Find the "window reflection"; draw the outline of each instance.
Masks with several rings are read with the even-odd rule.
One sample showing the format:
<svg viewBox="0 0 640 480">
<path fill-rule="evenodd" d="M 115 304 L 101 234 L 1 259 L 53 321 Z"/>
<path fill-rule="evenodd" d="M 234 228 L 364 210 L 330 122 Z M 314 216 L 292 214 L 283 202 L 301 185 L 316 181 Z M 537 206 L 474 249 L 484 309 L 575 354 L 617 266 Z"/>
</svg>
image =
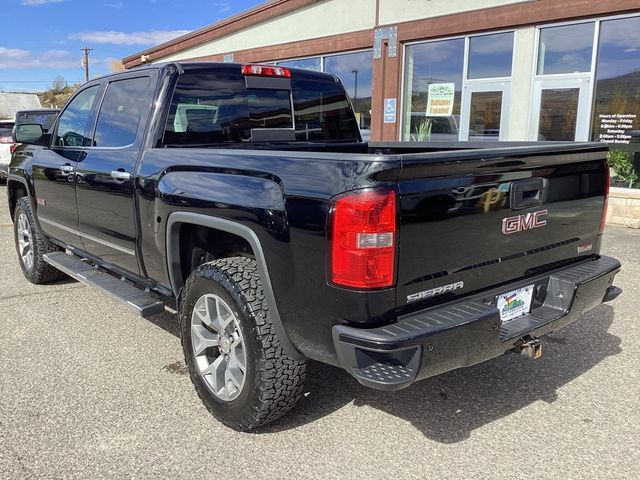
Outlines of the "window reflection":
<svg viewBox="0 0 640 480">
<path fill-rule="evenodd" d="M 539 128 L 539 139 L 553 141 L 574 141 L 576 134 L 578 104 L 580 91 L 576 88 L 574 89 L 566 88 L 564 89 L 544 89 L 541 94 L 541 98 Z"/>
<path fill-rule="evenodd" d="M 464 51 L 464 39 L 447 40 L 406 46 L 405 83 L 405 115 L 403 139 L 413 141 L 457 141 L 463 77 Z M 427 110 L 429 86 L 435 84 L 454 84 L 453 106 L 451 115 L 440 117 L 427 117 Z"/>
<path fill-rule="evenodd" d="M 626 18 L 601 22 L 598 56 L 592 135 L 594 140 L 602 140 L 608 143 L 628 143 L 630 139 L 629 131 L 640 129 L 640 35 L 640 17 Z"/>
<path fill-rule="evenodd" d="M 580 24 L 545 28 L 540 30 L 540 37 L 538 59 L 538 75 L 575 73 L 580 72 L 590 72 L 591 66 L 594 31 L 595 26 L 594 22 Z"/>
<path fill-rule="evenodd" d="M 506 77 L 511 76 L 514 36 L 513 32 L 503 33 L 471 37 L 469 41 L 469 57 L 468 78 L 472 79 L 498 77 Z"/>
<path fill-rule="evenodd" d="M 98 117 L 94 139 L 94 146 L 101 147 L 120 147 L 133 144 L 135 140 L 139 122 L 147 102 L 147 97 L 150 81 L 149 76 L 112 82 L 108 87 Z"/>
<path fill-rule="evenodd" d="M 314 57 L 310 58 L 303 59 L 278 62 L 276 63 L 279 65 L 291 68 L 298 68 L 311 70 L 316 71 L 321 71 L 321 57 Z"/>
<path fill-rule="evenodd" d="M 471 137 L 485 137 L 490 140 L 499 140 L 502 108 L 502 92 L 495 91 L 493 92 L 476 92 L 472 93 L 471 98 L 470 124 L 469 128 Z"/>
<path fill-rule="evenodd" d="M 330 56 L 325 57 L 325 72 L 337 75 L 339 77 L 352 100 L 359 126 L 365 140 L 370 136 L 371 110 L 372 66 L 372 51 L 354 53 Z"/>
<path fill-rule="evenodd" d="M 78 147 L 90 144 L 90 139 L 85 137 L 85 132 L 90 113 L 97 94 L 100 87 L 96 85 L 88 88 L 77 95 L 66 108 L 60 116 L 55 139 L 55 144 L 59 146 L 69 146 Z"/>
</svg>

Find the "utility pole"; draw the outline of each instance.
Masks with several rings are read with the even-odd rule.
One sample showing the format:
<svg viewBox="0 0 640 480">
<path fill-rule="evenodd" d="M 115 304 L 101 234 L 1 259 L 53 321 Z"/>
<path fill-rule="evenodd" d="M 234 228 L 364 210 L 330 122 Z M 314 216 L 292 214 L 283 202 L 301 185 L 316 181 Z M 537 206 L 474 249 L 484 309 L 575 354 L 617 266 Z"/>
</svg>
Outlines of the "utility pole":
<svg viewBox="0 0 640 480">
<path fill-rule="evenodd" d="M 83 57 L 82 65 L 84 66 L 85 72 L 85 81 L 88 82 L 89 80 L 89 52 L 93 50 L 93 49 L 86 47 L 80 49 L 84 52 L 84 59 Z"/>
</svg>

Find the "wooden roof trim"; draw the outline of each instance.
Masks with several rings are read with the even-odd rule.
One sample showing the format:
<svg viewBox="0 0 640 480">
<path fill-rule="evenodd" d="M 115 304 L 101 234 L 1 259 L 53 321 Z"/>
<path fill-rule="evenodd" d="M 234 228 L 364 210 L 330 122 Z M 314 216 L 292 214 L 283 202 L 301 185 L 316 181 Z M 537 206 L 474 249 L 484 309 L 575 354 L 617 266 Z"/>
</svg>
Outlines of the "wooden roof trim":
<svg viewBox="0 0 640 480">
<path fill-rule="evenodd" d="M 228 35 L 304 7 L 321 0 L 271 0 L 256 7 L 184 35 L 124 58 L 123 62 L 126 68 L 131 68 L 142 64 L 141 57 L 148 56 L 147 62 L 156 60 L 167 56 Z"/>
</svg>

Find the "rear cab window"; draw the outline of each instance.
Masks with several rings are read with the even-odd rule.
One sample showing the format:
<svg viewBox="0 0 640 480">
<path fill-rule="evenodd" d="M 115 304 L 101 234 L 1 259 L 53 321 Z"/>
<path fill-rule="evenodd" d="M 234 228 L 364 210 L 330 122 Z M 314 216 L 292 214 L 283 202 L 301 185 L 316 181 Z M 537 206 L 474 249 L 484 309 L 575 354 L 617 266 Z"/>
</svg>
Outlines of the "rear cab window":
<svg viewBox="0 0 640 480">
<path fill-rule="evenodd" d="M 331 76 L 292 70 L 290 80 L 282 78 L 245 77 L 241 72 L 240 65 L 236 65 L 234 69 L 228 67 L 222 71 L 217 68 L 184 73 L 177 81 L 165 127 L 163 142 L 164 146 L 224 146 L 231 144 L 277 141 L 326 143 L 333 142 L 360 142 L 356 120 L 342 85 Z"/>
<path fill-rule="evenodd" d="M 44 110 L 40 111 L 25 111 L 19 112 L 16 116 L 16 125 L 31 124 L 37 124 L 41 125 L 45 134 L 50 129 L 58 115 L 58 110 Z"/>
</svg>

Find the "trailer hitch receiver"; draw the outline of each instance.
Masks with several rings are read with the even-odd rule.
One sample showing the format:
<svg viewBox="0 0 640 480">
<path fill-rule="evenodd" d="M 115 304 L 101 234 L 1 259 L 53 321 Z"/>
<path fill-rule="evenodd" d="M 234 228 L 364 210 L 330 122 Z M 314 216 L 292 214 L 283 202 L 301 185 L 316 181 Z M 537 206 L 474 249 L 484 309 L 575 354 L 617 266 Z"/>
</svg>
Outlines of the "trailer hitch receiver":
<svg viewBox="0 0 640 480">
<path fill-rule="evenodd" d="M 540 340 L 531 336 L 527 336 L 522 338 L 516 342 L 515 346 L 517 351 L 522 355 L 535 360 L 541 358 L 542 354 L 542 345 Z"/>
</svg>

